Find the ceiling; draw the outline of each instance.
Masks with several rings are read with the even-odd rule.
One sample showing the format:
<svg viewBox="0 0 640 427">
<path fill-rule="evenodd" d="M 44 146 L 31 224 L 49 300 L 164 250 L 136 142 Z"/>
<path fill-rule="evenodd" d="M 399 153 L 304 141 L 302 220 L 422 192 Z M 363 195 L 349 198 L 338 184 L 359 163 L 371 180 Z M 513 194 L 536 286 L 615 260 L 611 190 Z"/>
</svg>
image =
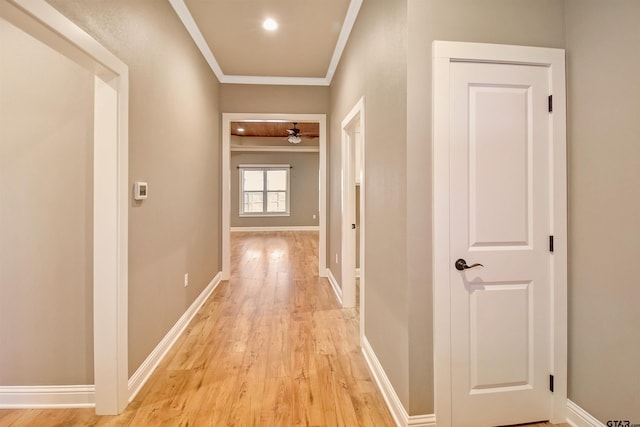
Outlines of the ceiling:
<svg viewBox="0 0 640 427">
<path fill-rule="evenodd" d="M 329 85 L 363 0 L 169 0 L 173 7 L 221 83 L 308 85 Z M 262 22 L 271 17 L 278 23 L 278 28 L 272 32 L 262 28 Z"/>
<path fill-rule="evenodd" d="M 239 122 L 233 121 L 231 124 L 231 135 L 250 137 L 287 137 L 289 134 L 288 130 L 294 127 L 293 122 L 256 121 L 250 122 Z M 317 138 L 319 135 L 319 122 L 297 122 L 296 126 L 300 131 L 302 136 L 310 138 Z M 241 132 L 239 129 L 243 129 Z"/>
</svg>

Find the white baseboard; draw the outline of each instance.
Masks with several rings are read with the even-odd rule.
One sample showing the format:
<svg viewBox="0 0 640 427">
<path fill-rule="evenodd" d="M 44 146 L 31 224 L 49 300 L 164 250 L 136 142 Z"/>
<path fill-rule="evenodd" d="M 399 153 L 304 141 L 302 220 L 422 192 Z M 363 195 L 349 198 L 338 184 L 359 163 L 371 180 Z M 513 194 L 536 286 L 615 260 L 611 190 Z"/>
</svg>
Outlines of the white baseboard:
<svg viewBox="0 0 640 427">
<path fill-rule="evenodd" d="M 332 272 L 328 267 L 326 271 L 327 272 L 326 276 L 328 279 L 340 304 L 341 306 L 342 304 L 342 288 L 341 288 Z"/>
<path fill-rule="evenodd" d="M 159 364 L 186 328 L 201 307 L 221 281 L 221 273 L 219 272 L 174 325 L 156 347 L 149 355 L 128 381 L 129 399 L 129 403 L 133 400 L 155 370 Z"/>
<path fill-rule="evenodd" d="M 605 425 L 583 409 L 576 404 L 570 400 L 567 400 L 567 421 L 571 426 L 576 427 L 605 427 Z"/>
<path fill-rule="evenodd" d="M 425 415 L 409 416 L 407 412 L 390 382 L 365 335 L 362 339 L 362 350 L 366 361 L 376 383 L 381 392 L 395 422 L 398 427 L 436 427 L 435 415 L 431 414 Z"/>
<path fill-rule="evenodd" d="M 0 386 L 0 409 L 19 409 L 42 408 L 88 408 L 95 407 L 95 385 L 72 385 L 68 386 Z"/>
<path fill-rule="evenodd" d="M 86 408 L 95 407 L 95 385 L 72 385 L 70 386 L 0 386 L 0 409 L 53 408 Z M 197 312 L 220 282 L 222 273 L 218 273 L 171 329 L 129 380 L 128 385 L 130 402 L 134 398 L 161 361 L 183 332 Z"/>
<path fill-rule="evenodd" d="M 231 227 L 230 230 L 232 232 L 247 232 L 280 231 L 319 231 L 319 226 L 266 226 L 262 227 Z"/>
<path fill-rule="evenodd" d="M 430 415 L 409 416 L 408 419 L 407 426 L 416 427 L 436 427 L 436 419 L 434 414 L 428 414 Z"/>
</svg>

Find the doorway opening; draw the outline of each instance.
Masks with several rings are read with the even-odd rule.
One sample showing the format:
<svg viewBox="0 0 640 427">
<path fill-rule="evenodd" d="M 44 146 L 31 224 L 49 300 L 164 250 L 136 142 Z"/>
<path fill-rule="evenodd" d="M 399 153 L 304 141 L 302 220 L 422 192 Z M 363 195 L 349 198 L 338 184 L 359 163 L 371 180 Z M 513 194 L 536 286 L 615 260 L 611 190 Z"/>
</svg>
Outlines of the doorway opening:
<svg viewBox="0 0 640 427">
<path fill-rule="evenodd" d="M 326 116 L 322 114 L 277 114 L 223 113 L 222 124 L 222 280 L 229 280 L 231 272 L 231 251 L 232 213 L 237 217 L 236 206 L 241 213 L 243 208 L 239 202 L 232 204 L 232 191 L 239 193 L 238 188 L 235 184 L 241 185 L 232 168 L 232 152 L 237 154 L 261 153 L 263 160 L 267 154 L 310 153 L 318 153 L 317 181 L 318 185 L 317 214 L 312 212 L 312 219 L 319 233 L 318 250 L 318 277 L 326 277 Z M 239 133 L 238 126 L 243 123 L 248 124 L 242 128 L 258 124 L 258 128 L 263 128 L 262 132 L 272 132 L 274 128 L 284 126 L 286 133 L 282 136 L 271 136 L 261 133 L 263 139 L 274 139 L 270 144 L 259 140 L 254 136 L 252 141 L 238 141 Z M 278 166 L 279 170 L 291 169 L 291 165 L 262 160 L 251 164 L 234 164 L 236 169 L 241 166 L 254 172 L 259 169 L 268 175 L 268 169 Z M 291 136 L 287 129 L 300 129 L 300 139 L 305 140 L 306 124 L 317 124 L 317 134 L 313 143 L 306 144 Z M 292 230 L 309 228 L 292 226 L 285 228 Z M 269 228 L 255 227 L 244 229 L 263 230 Z M 278 217 L 277 212 L 269 218 Z M 280 216 L 291 214 L 283 212 Z M 265 187 L 264 191 L 268 193 L 269 189 Z"/>
<path fill-rule="evenodd" d="M 0 17 L 33 37 L 38 41 L 94 74 L 93 193 L 93 342 L 95 387 L 89 386 L 78 390 L 50 391 L 61 404 L 92 406 L 95 401 L 96 414 L 113 416 L 123 411 L 129 399 L 128 381 L 127 301 L 128 293 L 128 69 L 125 64 L 45 1 L 40 0 L 28 1 L 0 1 Z M 28 401 L 26 405 L 35 405 L 41 402 Z M 67 395 L 73 395 L 70 403 Z"/>
<path fill-rule="evenodd" d="M 359 304 L 361 321 L 361 337 L 363 329 L 365 274 L 365 234 L 364 230 L 365 206 L 365 164 L 364 159 L 365 133 L 364 98 L 361 98 L 343 120 L 341 125 L 342 165 L 341 173 L 342 185 L 341 189 L 342 197 L 342 267 L 341 271 L 342 287 L 342 307 L 354 307 Z"/>
</svg>

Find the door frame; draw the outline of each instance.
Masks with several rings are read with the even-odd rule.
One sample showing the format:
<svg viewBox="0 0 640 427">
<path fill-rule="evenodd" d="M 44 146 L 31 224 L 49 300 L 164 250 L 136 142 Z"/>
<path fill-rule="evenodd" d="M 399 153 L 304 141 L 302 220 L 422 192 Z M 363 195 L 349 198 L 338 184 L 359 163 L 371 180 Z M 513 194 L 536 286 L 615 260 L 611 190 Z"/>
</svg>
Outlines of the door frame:
<svg viewBox="0 0 640 427">
<path fill-rule="evenodd" d="M 127 405 L 129 397 L 128 384 L 128 177 L 128 101 L 129 91 L 128 68 L 124 63 L 69 19 L 43 0 L 0 0 L 0 16 L 38 40 L 94 74 L 94 83 L 93 194 L 93 289 L 94 379 L 95 383 L 94 398 L 96 413 L 100 415 L 115 415 L 121 413 Z"/>
<path fill-rule="evenodd" d="M 326 224 L 327 220 L 326 209 L 326 170 L 327 166 L 326 155 L 326 114 L 321 114 L 243 113 L 222 113 L 222 213 L 222 267 L 221 276 L 222 280 L 229 280 L 231 269 L 230 237 L 231 229 L 230 225 L 231 207 L 230 193 L 231 189 L 231 178 L 230 157 L 231 151 L 230 142 L 232 121 L 282 121 L 319 122 L 319 229 L 318 262 L 319 277 L 327 277 L 326 260 Z"/>
<path fill-rule="evenodd" d="M 435 411 L 438 427 L 449 427 L 452 422 L 451 376 L 452 368 L 451 360 L 450 283 L 450 271 L 452 264 L 449 253 L 450 205 L 449 185 L 450 173 L 449 133 L 450 125 L 450 63 L 455 62 L 484 62 L 529 65 L 545 67 L 549 70 L 550 93 L 553 97 L 553 110 L 550 117 L 551 158 L 552 170 L 551 207 L 552 211 L 551 230 L 554 236 L 554 250 L 551 260 L 552 280 L 550 302 L 552 315 L 551 326 L 551 372 L 554 376 L 554 390 L 550 412 L 550 422 L 555 423 L 565 422 L 567 411 L 566 405 L 567 391 L 567 216 L 565 56 L 564 49 L 544 48 L 460 42 L 434 41 L 432 46 L 433 64 L 433 236 L 432 248 L 433 254 L 434 364 L 434 381 Z"/>
<path fill-rule="evenodd" d="M 365 101 L 363 96 L 341 122 L 341 256 L 341 273 L 342 305 L 345 309 L 355 307 L 356 301 L 356 256 L 355 233 L 351 231 L 351 218 L 355 218 L 355 188 L 356 184 L 355 169 L 356 142 L 355 137 L 351 138 L 350 133 L 359 132 L 361 137 L 360 162 L 361 167 L 360 186 L 360 290 L 360 300 L 361 318 L 363 318 L 364 308 L 364 284 L 365 280 L 364 255 L 364 163 L 365 130 L 364 120 Z M 363 322 L 361 322 L 361 332 L 363 329 Z"/>
</svg>

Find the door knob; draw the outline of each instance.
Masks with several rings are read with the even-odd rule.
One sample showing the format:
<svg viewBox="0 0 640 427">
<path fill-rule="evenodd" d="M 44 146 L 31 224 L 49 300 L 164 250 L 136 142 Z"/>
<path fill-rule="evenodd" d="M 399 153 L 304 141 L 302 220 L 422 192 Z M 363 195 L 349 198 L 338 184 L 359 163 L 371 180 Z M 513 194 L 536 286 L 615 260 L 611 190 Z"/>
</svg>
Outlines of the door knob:
<svg viewBox="0 0 640 427">
<path fill-rule="evenodd" d="M 454 264 L 456 269 L 460 271 L 473 268 L 476 267 L 483 267 L 483 265 L 478 263 L 470 265 L 470 266 L 465 263 L 467 262 L 463 259 L 458 259 Z"/>
</svg>

